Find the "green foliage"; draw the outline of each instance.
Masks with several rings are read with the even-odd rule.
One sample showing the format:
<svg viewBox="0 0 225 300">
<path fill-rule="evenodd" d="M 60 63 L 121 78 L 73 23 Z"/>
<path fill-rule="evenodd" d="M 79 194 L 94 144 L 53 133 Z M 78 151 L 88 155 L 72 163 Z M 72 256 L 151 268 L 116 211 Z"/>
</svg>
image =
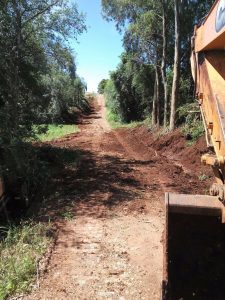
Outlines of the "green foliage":
<svg viewBox="0 0 225 300">
<path fill-rule="evenodd" d="M 48 161 L 46 161 L 42 158 L 41 149 L 34 147 L 28 143 L 20 142 L 12 143 L 3 149 L 1 153 L 1 169 L 4 180 L 6 190 L 11 200 L 15 199 L 17 205 L 21 205 L 24 209 L 24 207 L 28 206 L 29 202 L 37 198 L 37 197 L 42 197 L 42 193 L 44 190 L 51 174 L 49 168 Z"/>
<path fill-rule="evenodd" d="M 107 79 L 103 79 L 103 81 L 102 79 L 98 85 L 98 93 L 100 94 L 104 94 L 104 91 L 108 80 Z"/>
<path fill-rule="evenodd" d="M 153 69 L 149 66 L 137 63 L 131 58 L 128 55 L 124 54 L 122 56 L 122 61 L 115 72 L 112 72 L 109 80 L 105 88 L 106 102 L 112 113 L 117 116 L 118 120 L 122 122 L 127 123 L 135 121 L 140 121 L 146 118 L 146 111 L 148 111 L 153 96 L 153 92 L 154 88 L 153 84 L 149 84 L 149 78 L 153 78 Z"/>
<path fill-rule="evenodd" d="M 113 80 L 108 80 L 108 81 L 105 87 L 104 92 L 105 97 L 106 101 L 106 106 L 109 113 L 108 114 L 108 118 L 109 122 L 121 122 L 120 115 L 120 106 L 118 98 L 118 94 L 115 86 Z"/>
<path fill-rule="evenodd" d="M 79 132 L 79 128 L 75 125 L 58 125 L 50 124 L 52 125 L 47 125 L 48 128 L 46 133 L 45 133 L 38 135 L 38 137 L 42 142 L 49 141 L 66 136 L 66 135 L 74 133 Z M 42 126 L 45 128 L 45 125 Z"/>
<path fill-rule="evenodd" d="M 107 120 L 111 127 L 115 129 L 116 128 L 118 128 L 122 126 L 121 120 L 120 122 L 117 115 L 112 113 L 112 111 L 108 110 L 107 111 L 107 117 L 106 115 Z"/>
<path fill-rule="evenodd" d="M 191 136 L 191 142 L 189 142 L 189 146 L 190 145 L 195 141 L 197 141 L 202 135 L 203 137 L 203 135 L 205 131 L 204 132 L 204 127 L 202 121 L 197 121 L 192 124 L 192 125 L 187 128 L 188 127 L 184 127 L 184 132 L 188 132 Z"/>
<path fill-rule="evenodd" d="M 128 123 L 122 123 L 122 122 L 118 120 L 117 116 L 110 111 L 107 111 L 107 120 L 109 123 L 111 127 L 111 128 L 115 129 L 120 128 L 135 128 L 139 126 L 144 125 L 149 126 L 150 124 L 150 120 L 148 117 L 146 120 L 142 121 L 135 121 Z"/>
<path fill-rule="evenodd" d="M 199 179 L 200 181 L 204 181 L 207 180 L 208 176 L 207 178 L 207 174 L 206 176 L 203 172 L 200 176 L 199 174 Z"/>
<path fill-rule="evenodd" d="M 70 1 L 64 0 L 57 1 L 53 0 L 10 0 L 0 2 L 0 53 L 0 159 L 0 176 L 3 176 L 7 190 L 13 195 L 15 188 L 20 187 L 23 198 L 27 199 L 38 191 L 38 182 L 46 171 L 44 163 L 37 161 L 39 158 L 36 150 L 25 142 L 35 138 L 35 125 L 39 124 L 64 121 L 68 118 L 68 114 L 72 107 L 77 107 L 81 109 L 86 109 L 87 105 L 85 97 L 86 85 L 83 79 L 76 75 L 76 66 L 74 58 L 68 44 L 69 38 L 75 38 L 85 30 L 84 16 L 78 12 L 77 6 Z"/>
<path fill-rule="evenodd" d="M 195 102 L 189 103 L 182 105 L 184 106 L 179 107 L 177 111 L 178 115 L 178 119 L 182 122 L 191 124 L 193 121 L 201 119 L 200 118 L 200 111 L 199 106 L 197 101 Z"/>
<path fill-rule="evenodd" d="M 183 106 L 178 109 L 178 114 L 180 122 L 185 124 L 182 127 L 182 131 L 185 135 L 190 137 L 189 138 L 190 140 L 188 144 L 190 145 L 195 141 L 199 139 L 204 133 L 204 127 L 203 123 L 201 119 L 201 115 L 197 102 L 195 103 L 190 103 Z"/>
<path fill-rule="evenodd" d="M 128 123 L 134 119 L 132 109 L 138 114 L 134 117 L 140 119 L 140 111 L 146 110 L 140 107 L 140 91 L 146 91 L 149 96 L 147 103 L 148 103 L 147 112 L 160 122 L 164 113 L 165 95 L 166 88 L 168 88 L 168 100 L 171 99 L 172 89 L 175 42 L 174 13 L 174 1 L 170 0 L 155 1 L 151 0 L 128 0 L 124 1 L 116 0 L 102 0 L 102 8 L 104 17 L 109 21 L 114 21 L 118 30 L 123 33 L 123 38 L 126 54 L 130 60 L 142 65 L 152 68 L 152 74 L 155 70 L 156 76 L 146 76 L 146 81 L 143 82 L 140 80 L 134 84 L 132 74 L 138 74 L 134 67 L 124 67 L 124 54 L 121 58 L 121 63 L 117 69 L 113 74 L 113 79 L 120 98 L 119 102 L 121 106 L 121 118 Z M 193 34 L 194 25 L 201 21 L 209 10 L 214 1 L 212 0 L 202 1 L 190 0 L 192 1 L 180 1 L 180 17 L 181 58 L 179 65 L 179 72 L 181 76 L 179 82 L 179 90 L 177 100 L 178 107 L 190 102 L 193 98 L 193 84 L 191 76 L 190 65 L 191 38 Z M 153 110 L 152 101 L 153 89 L 155 94 L 154 101 L 154 108 Z M 164 68 L 166 75 L 162 71 L 159 76 L 160 67 Z M 163 77 L 168 80 L 166 87 Z M 157 88 L 154 89 L 155 82 Z M 171 105 L 167 108 L 171 109 Z M 135 92 L 138 88 L 138 93 Z"/>
<path fill-rule="evenodd" d="M 179 89 L 178 107 L 177 112 L 178 110 L 177 118 L 177 122 L 178 126 L 180 123 L 181 113 L 182 111 L 186 106 L 185 107 L 186 103 L 188 108 L 189 104 L 191 106 L 193 102 L 193 96 L 194 98 L 193 91 L 193 81 L 191 77 L 191 74 L 190 71 L 188 75 L 184 74 L 181 74 L 180 78 Z M 168 89 L 169 95 L 171 94 L 172 90 L 173 73 L 172 69 L 168 69 L 167 71 Z M 194 105 L 195 107 L 196 109 L 196 105 Z"/>
<path fill-rule="evenodd" d="M 72 79 L 75 75 L 75 67 L 70 49 L 66 45 L 66 40 L 70 37 L 75 37 L 85 29 L 83 21 L 83 16 L 79 14 L 75 6 L 66 1 L 61 1 L 21 0 L 19 1 L 3 1 L 0 5 L 0 20 L 3 25 L 0 30 L 1 37 L 0 48 L 1 55 L 0 60 L 0 116 L 2 121 L 0 125 L 1 136 L 6 134 L 8 138 L 19 139 L 22 137 L 32 135 L 32 124 L 40 122 L 48 111 L 49 105 L 56 94 L 60 105 L 66 95 L 51 85 L 46 85 L 45 78 L 48 77 L 54 82 L 54 71 L 61 75 L 60 79 L 63 83 L 68 82 L 68 76 Z M 64 82 L 62 79 L 63 75 L 65 78 Z"/>
<path fill-rule="evenodd" d="M 44 120 L 42 116 L 42 121 L 46 121 L 54 122 L 58 122 L 62 121 L 68 117 L 69 111 L 71 107 L 76 107 L 81 109 L 82 111 L 86 109 L 86 101 L 85 96 L 86 88 L 86 84 L 83 79 L 78 77 L 75 72 L 71 72 L 71 68 L 75 71 L 75 63 L 73 58 L 71 54 L 68 49 L 61 49 L 61 53 L 66 54 L 63 65 L 64 65 L 63 70 L 57 63 L 57 61 L 52 62 L 50 68 L 50 72 L 43 77 L 42 79 L 45 86 L 48 91 L 49 95 L 51 95 L 48 107 L 47 108 L 47 115 Z"/>
<path fill-rule="evenodd" d="M 74 214 L 71 208 L 68 208 L 68 209 L 60 213 L 60 216 L 64 219 L 68 221 L 69 221 L 73 220 L 74 216 Z"/>
<path fill-rule="evenodd" d="M 162 100 L 163 96 L 161 80 L 160 74 L 161 57 L 163 44 L 162 21 L 163 19 L 162 14 L 163 2 L 167 13 L 171 14 L 171 5 L 172 1 L 143 1 L 137 0 L 121 1 L 113 0 L 115 1 L 102 0 L 103 13 L 107 20 L 112 20 L 116 22 L 116 25 L 119 30 L 123 29 L 124 35 L 124 45 L 126 53 L 134 67 L 130 76 L 127 76 L 126 69 L 123 76 L 128 78 L 121 80 L 121 75 L 116 69 L 115 77 L 117 77 L 119 93 L 122 97 L 121 98 L 123 115 L 123 119 L 127 122 L 143 119 L 145 113 L 152 114 L 152 121 L 160 123 L 162 118 L 163 110 Z M 133 74 L 138 74 L 140 70 L 143 76 L 137 76 L 137 80 L 133 80 Z M 171 28 L 168 23 L 167 30 L 171 35 Z M 125 55 L 121 57 L 121 64 L 123 64 Z M 120 82 L 126 81 L 123 88 Z M 168 68 L 166 64 L 164 68 Z M 161 88 L 161 94 L 159 91 Z M 122 68 L 120 71 L 123 72 Z"/>
<path fill-rule="evenodd" d="M 49 235 L 50 229 L 50 225 L 28 223 L 24 223 L 19 226 L 12 226 L 8 228 L 2 228 L 1 233 L 5 236 L 0 243 L 0 299 L 3 300 L 11 296 L 27 292 L 31 287 L 31 285 L 34 281 L 37 271 L 38 263 L 46 251 L 50 243 L 50 239 Z"/>
<path fill-rule="evenodd" d="M 129 123 L 125 123 L 122 121 L 121 114 L 121 109 L 119 99 L 120 99 L 118 93 L 114 84 L 113 80 L 108 80 L 107 84 L 106 85 L 104 94 L 106 101 L 107 115 L 107 119 L 111 127 L 115 129 L 115 128 L 119 128 L 124 127 L 133 128 L 137 126 L 142 125 L 144 124 L 148 126 L 151 122 L 148 117 L 142 121 L 133 121 Z"/>
</svg>

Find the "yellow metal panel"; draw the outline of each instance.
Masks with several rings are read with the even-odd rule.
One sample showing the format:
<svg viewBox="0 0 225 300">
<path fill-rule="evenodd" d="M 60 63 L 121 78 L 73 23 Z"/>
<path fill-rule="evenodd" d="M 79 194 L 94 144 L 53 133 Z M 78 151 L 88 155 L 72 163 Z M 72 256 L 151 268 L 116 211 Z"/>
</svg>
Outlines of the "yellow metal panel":
<svg viewBox="0 0 225 300">
<path fill-rule="evenodd" d="M 196 32 L 195 45 L 195 52 L 197 52 L 209 50 L 224 50 L 225 48 L 225 1 L 223 0 L 216 0 L 211 10 L 202 24 L 197 30 Z"/>
</svg>

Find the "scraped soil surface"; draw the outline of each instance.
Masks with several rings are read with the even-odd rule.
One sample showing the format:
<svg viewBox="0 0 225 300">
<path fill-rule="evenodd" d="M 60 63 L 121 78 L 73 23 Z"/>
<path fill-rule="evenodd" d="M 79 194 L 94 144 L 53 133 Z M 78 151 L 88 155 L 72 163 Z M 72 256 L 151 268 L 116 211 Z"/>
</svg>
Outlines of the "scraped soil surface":
<svg viewBox="0 0 225 300">
<path fill-rule="evenodd" d="M 130 299 L 141 299 L 156 300 L 160 299 L 160 291 L 163 272 L 163 234 L 165 218 L 164 213 L 164 192 L 191 193 L 205 193 L 212 176 L 208 168 L 204 169 L 199 163 L 201 154 L 206 150 L 203 141 L 199 141 L 197 145 L 187 148 L 185 139 L 179 131 L 164 137 L 158 137 L 145 127 L 111 130 L 106 120 L 104 102 L 100 95 L 92 105 L 92 112 L 89 116 L 83 117 L 80 126 L 81 132 L 65 137 L 50 144 L 57 149 L 69 151 L 79 158 L 77 163 L 72 163 L 63 168 L 53 180 L 54 191 L 51 196 L 47 198 L 39 214 L 41 219 L 52 219 L 57 229 L 57 236 L 46 271 L 39 280 L 41 286 L 23 299 L 59 300 L 66 299 Z M 207 174 L 207 179 L 203 181 L 198 178 L 202 174 Z"/>
</svg>

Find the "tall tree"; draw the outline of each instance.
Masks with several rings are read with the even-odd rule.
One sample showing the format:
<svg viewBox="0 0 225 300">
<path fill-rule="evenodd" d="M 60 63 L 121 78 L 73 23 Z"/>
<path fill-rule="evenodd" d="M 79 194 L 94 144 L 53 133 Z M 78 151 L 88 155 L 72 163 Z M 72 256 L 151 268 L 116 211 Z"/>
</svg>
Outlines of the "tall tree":
<svg viewBox="0 0 225 300">
<path fill-rule="evenodd" d="M 166 0 L 161 0 L 162 14 L 162 40 L 163 38 L 162 51 L 161 70 L 163 86 L 164 90 L 164 117 L 163 121 L 164 129 L 167 125 L 168 105 L 168 87 L 166 70 L 167 64 L 167 41 L 168 37 L 167 30 L 167 25 L 168 15 L 167 17 L 168 10 L 167 12 L 168 1 Z"/>
<path fill-rule="evenodd" d="M 106 15 L 116 21 L 117 27 L 121 28 L 121 27 L 126 25 L 124 40 L 125 49 L 130 53 L 132 53 L 135 59 L 144 64 L 154 64 L 155 68 L 155 94 L 153 100 L 153 116 L 152 120 L 154 125 L 159 124 L 161 120 L 161 114 L 164 113 L 164 124 L 166 125 L 167 121 L 168 101 L 168 89 L 166 69 L 168 62 L 167 41 L 171 26 L 169 25 L 171 20 L 167 15 L 171 15 L 171 9 L 170 0 L 162 0 L 158 2 L 152 1 L 136 1 L 132 0 L 121 3 L 120 1 L 115 0 L 113 1 L 103 0 L 103 10 Z M 158 92 L 161 85 L 162 80 L 163 93 Z M 163 107 L 160 98 L 163 97 Z M 127 22 L 130 24 L 127 27 Z M 161 66 L 161 73 L 160 70 L 160 64 Z"/>
<path fill-rule="evenodd" d="M 102 0 L 103 13 L 107 20 L 114 20 L 118 29 L 124 33 L 124 42 L 125 48 L 128 53 L 133 55 L 133 59 L 144 64 L 154 64 L 156 73 L 161 66 L 161 72 L 155 76 L 156 86 L 159 81 L 160 94 L 155 87 L 156 94 L 153 100 L 153 109 L 154 113 L 153 123 L 157 122 L 157 115 L 162 119 L 162 112 L 164 113 L 163 120 L 164 127 L 167 126 L 168 118 L 171 129 L 175 127 L 176 115 L 176 111 L 177 107 L 193 99 L 192 94 L 193 85 L 191 80 L 189 59 L 190 55 L 190 42 L 193 31 L 194 24 L 200 20 L 209 10 L 213 0 L 193 0 L 189 1 L 185 0 L 162 0 L 158 1 L 148 0 L 128 0 L 124 1 L 116 0 Z M 179 17 L 182 10 L 182 18 Z M 155 59 L 157 55 L 157 64 Z"/>
<path fill-rule="evenodd" d="M 171 105 L 170 124 L 170 131 L 174 130 L 175 126 L 175 120 L 178 98 L 179 87 L 180 75 L 180 0 L 174 0 L 174 11 L 175 19 L 174 17 L 175 23 L 175 45 L 174 58 L 173 79 L 172 89 L 171 100 Z"/>
<path fill-rule="evenodd" d="M 139 64 L 130 57 L 130 54 L 124 53 L 121 58 L 121 62 L 115 71 L 111 73 L 111 81 L 113 82 L 113 86 L 111 85 L 113 92 L 116 91 L 116 98 L 114 102 L 117 108 L 117 112 L 121 121 L 125 122 L 138 121 L 143 120 L 146 116 L 146 111 L 149 110 L 150 100 L 153 96 L 154 88 L 154 68 L 148 65 Z"/>
<path fill-rule="evenodd" d="M 161 44 L 161 36 L 159 30 L 158 31 L 159 26 L 158 17 L 150 11 L 142 14 L 138 17 L 135 23 L 130 25 L 127 30 L 124 38 L 124 42 L 125 48 L 131 55 L 136 62 L 136 63 L 154 66 L 155 72 L 155 83 L 154 94 L 152 102 L 152 120 L 153 126 L 160 125 L 160 115 L 161 111 L 160 102 L 160 95 L 159 91 L 160 85 L 160 64 L 161 56 L 160 58 Z"/>
</svg>

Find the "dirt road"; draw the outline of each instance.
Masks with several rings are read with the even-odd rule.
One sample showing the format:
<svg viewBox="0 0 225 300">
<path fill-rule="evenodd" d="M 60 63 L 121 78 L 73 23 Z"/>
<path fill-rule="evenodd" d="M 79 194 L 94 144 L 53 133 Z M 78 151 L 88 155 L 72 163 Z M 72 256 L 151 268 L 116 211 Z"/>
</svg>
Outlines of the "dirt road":
<svg viewBox="0 0 225 300">
<path fill-rule="evenodd" d="M 70 165 L 55 180 L 55 194 L 46 201 L 43 213 L 54 219 L 58 227 L 58 236 L 49 263 L 47 271 L 40 281 L 40 289 L 35 291 L 24 299 L 56 300 L 69 299 L 105 299 L 130 300 L 134 299 L 159 300 L 162 275 L 164 213 L 163 201 L 165 191 L 190 192 L 198 188 L 197 177 L 192 176 L 168 159 L 159 155 L 153 148 L 148 145 L 143 134 L 131 129 L 125 129 L 111 130 L 106 121 L 103 97 L 98 97 L 97 102 L 93 104 L 94 109 L 91 115 L 84 118 L 80 126 L 81 132 L 67 137 L 53 143 L 55 147 L 65 148 L 80 154 L 81 161 L 78 166 Z"/>
</svg>

